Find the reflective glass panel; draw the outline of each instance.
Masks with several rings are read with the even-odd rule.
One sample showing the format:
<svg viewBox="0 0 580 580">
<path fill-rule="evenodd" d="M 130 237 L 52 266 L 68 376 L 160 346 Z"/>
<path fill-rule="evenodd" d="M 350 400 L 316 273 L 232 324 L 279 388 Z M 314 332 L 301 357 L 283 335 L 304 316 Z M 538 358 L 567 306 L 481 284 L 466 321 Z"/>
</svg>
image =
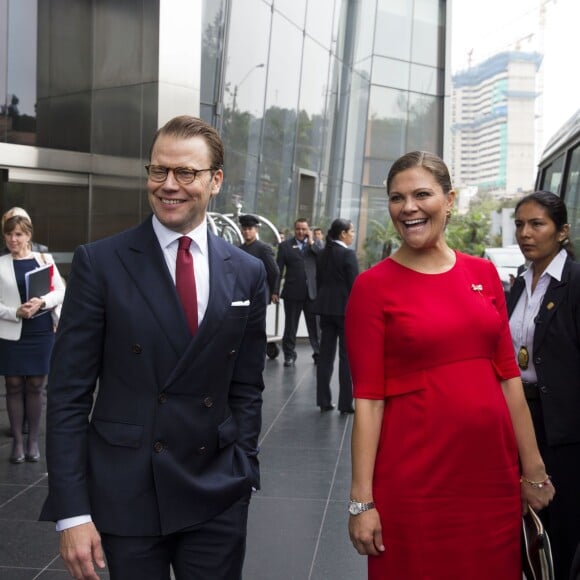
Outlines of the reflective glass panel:
<svg viewBox="0 0 580 580">
<path fill-rule="evenodd" d="M 368 80 L 356 74 L 352 74 L 352 79 L 347 130 L 347 134 L 345 146 L 343 179 L 355 183 L 360 183 L 362 176 L 362 168 L 365 151 L 365 134 L 368 130 L 369 125 L 367 121 L 368 111 L 370 84 Z"/>
<path fill-rule="evenodd" d="M 412 11 L 413 0 L 398 0 L 394 2 L 391 0 L 379 0 L 378 7 L 375 30 L 375 53 L 381 55 L 401 59 L 406 61 L 410 61 L 411 49 Z"/>
<path fill-rule="evenodd" d="M 326 102 L 328 96 L 329 52 L 306 36 L 304 43 L 304 53 L 300 91 L 296 162 L 297 166 L 303 168 L 315 171 L 319 170 L 327 133 Z"/>
<path fill-rule="evenodd" d="M 213 103 L 216 99 L 216 84 L 219 78 L 218 73 L 221 59 L 223 56 L 221 52 L 223 33 L 223 24 L 225 12 L 225 0 L 204 0 L 203 11 L 204 24 L 202 34 L 201 89 L 201 103 Z"/>
<path fill-rule="evenodd" d="M 373 67 L 372 82 L 375 84 L 398 89 L 407 90 L 409 86 L 410 67 L 409 63 L 402 61 L 378 56 L 374 56 Z"/>
<path fill-rule="evenodd" d="M 34 241 L 44 244 L 54 256 L 60 271 L 63 276 L 67 275 L 70 269 L 70 262 L 75 248 L 79 245 L 87 242 L 88 222 L 88 187 L 55 185 L 27 183 L 4 182 L 2 186 L 2 205 L 0 209 L 2 213 L 11 207 L 16 206 L 23 207 L 30 214 L 34 229 Z"/>
<path fill-rule="evenodd" d="M 442 103 L 441 99 L 434 97 L 420 95 L 411 93 L 409 96 L 409 116 L 406 151 L 425 150 L 440 155 L 442 150 L 442 129 L 441 125 L 442 115 Z"/>
<path fill-rule="evenodd" d="M 300 28 L 304 28 L 306 11 L 306 0 L 274 0 L 274 10 L 282 14 Z"/>
<path fill-rule="evenodd" d="M 358 4 L 357 24 L 356 29 L 350 32 L 355 35 L 356 40 L 354 60 L 355 64 L 365 59 L 369 58 L 372 54 L 373 41 L 376 13 L 376 0 L 360 0 Z"/>
<path fill-rule="evenodd" d="M 372 157 L 387 159 L 396 159 L 406 151 L 407 110 L 409 97 L 407 92 L 372 86 L 369 110 L 369 119 L 367 131 L 367 154 Z"/>
<path fill-rule="evenodd" d="M 363 269 L 369 268 L 391 254 L 393 250 L 397 245 L 397 237 L 389 216 L 385 189 L 381 187 L 364 187 L 362 190 L 360 210 L 356 240 L 356 249 Z"/>
<path fill-rule="evenodd" d="M 268 73 L 267 106 L 264 122 L 264 138 L 262 144 L 262 162 L 258 198 L 258 208 L 270 221 L 285 223 L 292 221 L 296 198 L 290 196 L 295 175 L 293 170 L 294 144 L 296 136 L 298 99 L 302 45 L 302 35 L 299 30 L 279 15 L 274 12 L 272 35 Z M 272 214 L 277 206 L 277 213 Z"/>
<path fill-rule="evenodd" d="M 437 67 L 444 67 L 445 17 L 445 2 L 438 0 L 415 0 L 414 9 L 413 36 L 411 57 L 412 61 Z"/>
<path fill-rule="evenodd" d="M 421 65 L 411 64 L 410 89 L 412 91 L 430 95 L 443 95 L 443 81 L 444 77 L 443 70 L 431 67 Z"/>
<path fill-rule="evenodd" d="M 11 0 L 3 4 L 1 17 L 7 25 L 7 35 L 0 40 L 6 43 L 6 51 L 0 51 L 0 71 L 3 75 L 0 99 L 0 131 L 4 142 L 33 146 L 36 142 L 36 121 L 37 89 L 36 81 L 37 67 L 37 0 Z"/>
<path fill-rule="evenodd" d="M 335 0 L 309 0 L 307 8 L 306 23 L 306 33 L 314 38 L 318 42 L 328 49 L 331 47 L 332 34 L 333 32 L 332 28 L 334 9 L 338 10 L 338 7 L 335 8 Z"/>
<path fill-rule="evenodd" d="M 267 68 L 268 44 L 272 14 L 271 9 L 260 0 L 245 0 L 231 3 L 231 13 L 227 55 L 225 59 L 225 84 L 222 132 L 225 148 L 225 178 L 221 193 L 212 204 L 212 209 L 230 214 L 233 210 L 233 199 L 240 200 L 243 204 L 243 212 L 256 212 L 256 194 L 258 189 L 257 170 L 259 147 L 262 136 Z M 247 18 L 248 13 L 252 13 L 252 19 Z"/>
</svg>

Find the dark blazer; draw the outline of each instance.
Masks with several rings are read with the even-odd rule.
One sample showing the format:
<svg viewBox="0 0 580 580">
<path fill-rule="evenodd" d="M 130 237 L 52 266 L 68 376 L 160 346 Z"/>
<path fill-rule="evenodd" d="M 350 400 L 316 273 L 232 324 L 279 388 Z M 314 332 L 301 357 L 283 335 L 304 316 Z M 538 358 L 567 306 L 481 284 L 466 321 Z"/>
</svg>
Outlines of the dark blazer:
<svg viewBox="0 0 580 580">
<path fill-rule="evenodd" d="M 303 253 L 300 245 L 295 238 L 290 238 L 279 245 L 277 258 L 277 262 L 280 272 L 280 277 L 284 279 L 281 297 L 290 300 L 305 300 L 308 298 L 313 301 L 316 297 L 316 257 L 322 250 L 321 245 L 316 241 L 311 245 L 307 245 Z M 279 288 L 275 294 L 279 293 Z"/>
<path fill-rule="evenodd" d="M 278 291 L 280 271 L 276 262 L 272 246 L 259 240 L 256 240 L 250 244 L 243 243 L 240 247 L 241 249 L 253 256 L 261 260 L 264 264 L 266 271 L 268 285 L 270 296 Z"/>
<path fill-rule="evenodd" d="M 217 237 L 208 233 L 210 295 L 206 313 L 195 337 L 191 340 L 179 299 L 150 219 L 130 231 L 76 249 L 52 358 L 47 403 L 47 452 L 49 492 L 40 519 L 53 520 L 90 513 L 99 531 L 119 535 L 155 535 L 172 533 L 212 518 L 259 485 L 258 452 L 266 340 L 265 327 L 266 291 L 264 264 Z"/>
<path fill-rule="evenodd" d="M 318 255 L 317 266 L 317 281 L 318 291 L 313 310 L 318 314 L 325 315 L 344 316 L 347 302 L 353 283 L 359 271 L 355 251 L 333 242 L 329 242 L 324 250 Z"/>
<path fill-rule="evenodd" d="M 551 445 L 560 445 L 580 442 L 580 264 L 568 258 L 563 269 L 561 282 L 552 279 L 542 302 L 536 321 L 533 346 L 534 352 L 534 361 L 542 404 L 547 441 Z M 508 312 L 510 317 L 525 287 L 524 279 L 518 276 L 511 290 L 508 300 Z"/>
</svg>

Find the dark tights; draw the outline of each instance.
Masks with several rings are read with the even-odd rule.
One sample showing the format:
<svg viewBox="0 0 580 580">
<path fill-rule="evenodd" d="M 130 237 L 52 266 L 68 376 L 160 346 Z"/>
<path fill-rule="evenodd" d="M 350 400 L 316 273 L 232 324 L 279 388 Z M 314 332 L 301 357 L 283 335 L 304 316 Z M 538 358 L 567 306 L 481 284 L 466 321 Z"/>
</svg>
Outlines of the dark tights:
<svg viewBox="0 0 580 580">
<path fill-rule="evenodd" d="M 12 455 L 16 457 L 21 456 L 25 453 L 24 446 L 23 429 L 22 429 L 24 417 L 26 416 L 29 430 L 26 453 L 33 456 L 39 453 L 38 439 L 43 401 L 43 387 L 47 376 L 5 376 L 6 390 L 6 402 L 9 419 L 13 435 L 13 444 Z"/>
</svg>

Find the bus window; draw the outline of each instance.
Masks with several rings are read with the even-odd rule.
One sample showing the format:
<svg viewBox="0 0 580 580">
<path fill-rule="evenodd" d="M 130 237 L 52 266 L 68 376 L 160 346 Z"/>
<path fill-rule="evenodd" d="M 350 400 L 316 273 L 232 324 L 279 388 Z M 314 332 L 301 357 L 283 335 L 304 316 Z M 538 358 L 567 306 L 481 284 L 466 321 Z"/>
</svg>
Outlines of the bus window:
<svg viewBox="0 0 580 580">
<path fill-rule="evenodd" d="M 540 189 L 549 191 L 557 194 L 561 182 L 562 176 L 564 158 L 564 154 L 562 154 L 553 161 L 549 166 L 545 168 L 542 177 L 542 181 L 540 185 Z"/>
<path fill-rule="evenodd" d="M 573 244 L 576 252 L 580 251 L 580 212 L 579 208 L 580 202 L 580 145 L 578 145 L 570 152 L 570 158 L 569 169 L 566 181 L 566 188 L 563 197 L 567 207 L 568 213 L 568 218 L 572 228 L 571 235 Z"/>
</svg>

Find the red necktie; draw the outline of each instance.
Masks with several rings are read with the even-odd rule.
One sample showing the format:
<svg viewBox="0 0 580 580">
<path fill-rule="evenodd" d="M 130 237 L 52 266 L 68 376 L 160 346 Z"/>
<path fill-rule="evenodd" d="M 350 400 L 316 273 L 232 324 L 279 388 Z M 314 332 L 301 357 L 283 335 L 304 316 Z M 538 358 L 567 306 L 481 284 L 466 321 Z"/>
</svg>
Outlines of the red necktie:
<svg viewBox="0 0 580 580">
<path fill-rule="evenodd" d="M 188 324 L 191 334 L 195 336 L 198 326 L 197 297 L 193 262 L 193 258 L 189 250 L 191 242 L 190 237 L 184 236 L 179 239 L 179 244 L 176 262 L 176 287 Z"/>
</svg>

